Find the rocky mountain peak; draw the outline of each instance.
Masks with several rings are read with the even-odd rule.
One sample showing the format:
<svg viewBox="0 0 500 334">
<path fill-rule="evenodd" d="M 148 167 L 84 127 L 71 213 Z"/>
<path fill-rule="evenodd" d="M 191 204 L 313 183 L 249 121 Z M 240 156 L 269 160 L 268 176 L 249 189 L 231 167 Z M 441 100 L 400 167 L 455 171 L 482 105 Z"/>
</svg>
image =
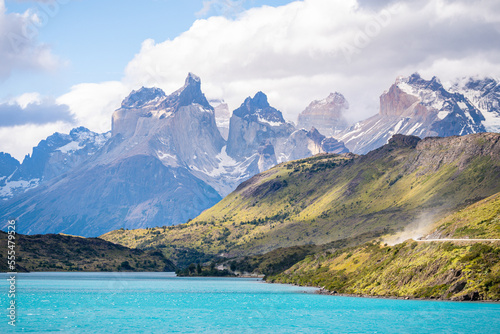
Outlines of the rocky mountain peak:
<svg viewBox="0 0 500 334">
<path fill-rule="evenodd" d="M 166 105 L 171 107 L 174 103 L 178 107 L 187 106 L 193 104 L 197 104 L 201 105 L 205 109 L 213 111 L 213 107 L 209 103 L 205 96 L 202 92 L 201 87 L 201 79 L 197 76 L 192 73 L 188 73 L 184 86 L 175 92 L 167 98 Z"/>
<path fill-rule="evenodd" d="M 122 108 L 139 108 L 144 106 L 152 102 L 158 101 L 166 96 L 166 95 L 162 89 L 154 87 L 150 88 L 143 87 L 138 90 L 134 90 L 123 100 L 122 104 Z"/>
<path fill-rule="evenodd" d="M 486 77 L 484 78 L 464 78 L 464 82 L 463 87 L 467 89 L 478 90 L 484 91 L 485 94 L 491 93 L 493 91 L 500 91 L 500 85 L 498 81 L 492 78 Z M 455 84 L 456 87 L 459 84 Z"/>
<path fill-rule="evenodd" d="M 20 165 L 19 161 L 11 156 L 10 154 L 6 153 L 0 152 L 0 179 L 2 179 L 11 175 Z"/>
<path fill-rule="evenodd" d="M 427 89 L 432 90 L 434 91 L 443 90 L 443 87 L 440 80 L 435 76 L 432 77 L 431 80 L 426 80 L 421 77 L 418 73 L 413 74 L 407 78 L 403 78 L 401 81 L 406 83 L 418 89 Z"/>
<path fill-rule="evenodd" d="M 254 98 L 249 100 L 254 109 L 261 109 L 266 108 L 270 106 L 267 97 L 267 95 L 260 91 L 255 94 Z"/>
<path fill-rule="evenodd" d="M 308 137 L 313 140 L 321 143 L 321 141 L 326 137 L 320 133 L 316 128 L 312 127 L 308 133 L 307 132 L 307 137 Z"/>
<path fill-rule="evenodd" d="M 337 92 L 333 92 L 335 93 L 330 93 L 328 97 L 326 98 L 326 102 L 344 106 L 347 108 L 348 108 L 348 103 L 344 96 L 341 93 Z"/>
<path fill-rule="evenodd" d="M 408 77 L 398 77 L 395 82 L 388 91 L 381 95 L 380 100 L 380 115 L 391 116 L 403 116 L 412 117 L 416 115 L 428 117 L 437 114 L 439 119 L 442 119 L 455 110 L 469 111 L 475 114 L 474 107 L 468 104 L 463 95 L 447 91 L 443 86 L 438 78 L 434 77 L 430 80 L 423 79 L 417 72 Z"/>
<path fill-rule="evenodd" d="M 408 85 L 406 81 L 402 81 L 406 78 L 396 80 L 396 83 L 391 86 L 389 90 L 380 96 L 380 109 L 379 114 L 383 116 L 398 116 L 400 115 L 418 101 L 418 97 L 414 95 L 413 91 L 413 87 Z"/>
<path fill-rule="evenodd" d="M 185 86 L 192 85 L 196 85 L 201 86 L 201 81 L 200 77 L 196 75 L 191 72 L 189 72 L 185 80 Z"/>
<path fill-rule="evenodd" d="M 201 79 L 190 72 L 185 80 L 184 86 L 168 96 L 160 89 L 156 88 L 142 88 L 137 91 L 133 91 L 124 101 L 121 108 L 115 111 L 112 118 L 112 132 L 113 136 L 120 134 L 125 138 L 129 138 L 135 135 L 144 135 L 148 133 L 150 128 L 154 126 L 158 120 L 162 120 L 178 112 L 180 108 L 195 105 L 201 106 L 200 110 L 197 106 L 195 109 L 202 113 L 208 111 L 213 114 L 214 109 L 209 103 L 201 90 Z"/>
<path fill-rule="evenodd" d="M 265 94 L 259 91 L 255 96 L 246 98 L 239 108 L 233 111 L 230 122 L 227 146 L 227 154 L 234 159 L 238 161 L 257 153 L 260 146 L 266 143 L 271 143 L 276 151 L 282 153 L 279 148 L 295 129 L 292 124 L 286 123 L 281 112 L 270 105 Z M 263 164 L 258 165 L 263 167 Z"/>
<path fill-rule="evenodd" d="M 312 127 L 316 128 L 321 133 L 326 136 L 331 136 L 347 128 L 348 127 L 348 123 L 344 116 L 345 111 L 350 108 L 346 98 L 340 93 L 336 92 L 334 93 L 330 93 L 325 99 L 312 101 L 305 110 L 298 115 L 298 128 L 309 129 Z"/>
<path fill-rule="evenodd" d="M 244 102 L 238 109 L 234 110 L 233 115 L 242 118 L 246 118 L 250 120 L 274 126 L 280 125 L 286 123 L 281 112 L 271 106 L 268 101 L 267 96 L 263 92 L 259 91 L 253 98 L 250 97 L 246 98 Z"/>
<path fill-rule="evenodd" d="M 434 77 L 430 80 L 423 79 L 417 72 L 407 77 L 399 77 L 391 87 L 380 98 L 380 110 L 379 114 L 359 123 L 336 136 L 336 138 L 343 141 L 352 152 L 360 154 L 366 153 L 387 143 L 394 134 L 414 135 L 422 138 L 432 136 L 444 137 L 457 135 L 462 136 L 468 134 L 486 131 L 485 124 L 489 113 L 481 111 L 481 105 L 487 110 L 489 105 L 487 101 L 494 102 L 498 98 L 485 99 L 481 96 L 482 92 L 459 88 L 449 90 L 445 89 L 438 78 Z M 492 111 L 490 125 L 498 124 L 500 129 L 500 118 L 495 116 Z"/>
<path fill-rule="evenodd" d="M 70 131 L 69 135 L 73 140 L 78 141 L 84 141 L 97 134 L 82 126 L 75 128 Z"/>
<path fill-rule="evenodd" d="M 456 81 L 450 88 L 451 92 L 462 94 L 464 96 L 479 110 L 484 118 L 483 124 L 486 130 L 490 132 L 500 132 L 500 80 L 488 77 L 480 78 L 474 77 L 476 78 L 463 78 Z"/>
</svg>

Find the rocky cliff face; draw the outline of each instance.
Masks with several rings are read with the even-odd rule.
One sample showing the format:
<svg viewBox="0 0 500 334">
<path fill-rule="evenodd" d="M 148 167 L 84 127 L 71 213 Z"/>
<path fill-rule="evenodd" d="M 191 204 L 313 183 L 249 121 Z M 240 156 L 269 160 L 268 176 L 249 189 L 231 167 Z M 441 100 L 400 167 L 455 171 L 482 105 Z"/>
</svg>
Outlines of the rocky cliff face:
<svg viewBox="0 0 500 334">
<path fill-rule="evenodd" d="M 303 129 L 298 130 L 291 134 L 284 144 L 283 151 L 281 158 L 282 161 L 288 161 L 301 159 L 322 153 L 335 153 L 340 154 L 349 152 L 342 142 L 340 142 L 333 138 L 328 138 L 321 134 L 318 130 L 313 127 L 309 132 Z"/>
<path fill-rule="evenodd" d="M 299 114 L 297 128 L 309 130 L 313 127 L 317 129 L 322 134 L 328 137 L 330 137 L 348 128 L 348 123 L 343 114 L 349 109 L 349 104 L 342 94 L 336 92 L 330 94 L 327 98 L 319 101 L 313 101 L 304 111 Z"/>
<path fill-rule="evenodd" d="M 270 143 L 275 147 L 285 141 L 295 129 L 290 123 L 285 122 L 281 112 L 269 105 L 266 94 L 259 92 L 253 98 L 248 97 L 240 107 L 234 111 L 230 121 L 230 128 L 227 147 L 227 154 L 237 160 L 251 156 L 257 152 L 261 146 Z"/>
<path fill-rule="evenodd" d="M 229 129 L 229 125 L 231 114 L 228 104 L 223 100 L 210 100 L 209 103 L 214 109 L 216 121 L 217 126 L 220 132 L 222 137 L 226 140 L 228 139 Z"/>
<path fill-rule="evenodd" d="M 230 157 L 244 165 L 251 166 L 247 171 L 250 176 L 266 170 L 278 163 L 308 157 L 320 153 L 344 153 L 348 151 L 342 143 L 332 138 L 327 138 L 313 127 L 309 132 L 303 129 L 297 131 L 292 124 L 285 121 L 281 112 L 270 105 L 264 93 L 258 92 L 253 98 L 248 97 L 242 105 L 234 111 L 230 121 L 230 130 L 227 145 L 227 152 Z M 257 159 L 257 164 L 253 163 Z"/>
<path fill-rule="evenodd" d="M 5 153 L 1 152 L 3 153 L 0 153 L 0 178 L 5 178 L 9 176 L 13 173 L 18 169 L 20 165 L 19 161 L 18 161 L 9 154 Z"/>
<path fill-rule="evenodd" d="M 380 97 L 380 109 L 379 114 L 357 124 L 335 136 L 339 140 L 343 141 L 352 152 L 364 154 L 385 144 L 395 134 L 415 135 L 421 137 L 463 135 L 487 131 L 482 123 L 486 120 L 482 113 L 462 94 L 445 90 L 441 83 L 435 77 L 428 81 L 423 79 L 416 73 L 406 78 L 398 78 L 388 91 Z"/>
</svg>

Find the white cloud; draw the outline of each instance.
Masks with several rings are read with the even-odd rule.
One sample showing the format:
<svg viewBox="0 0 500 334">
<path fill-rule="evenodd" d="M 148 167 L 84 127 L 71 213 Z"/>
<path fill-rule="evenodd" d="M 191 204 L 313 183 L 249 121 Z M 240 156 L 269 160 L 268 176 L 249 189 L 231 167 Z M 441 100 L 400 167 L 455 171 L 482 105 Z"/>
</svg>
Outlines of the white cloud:
<svg viewBox="0 0 500 334">
<path fill-rule="evenodd" d="M 20 107 L 24 109 L 30 104 L 38 104 L 42 103 L 43 98 L 40 94 L 36 92 L 31 92 L 33 93 L 25 93 L 19 96 L 13 98 L 7 103 L 12 104 L 16 104 L 20 106 Z"/>
<path fill-rule="evenodd" d="M 128 64 L 121 82 L 88 83 L 75 86 L 56 102 L 68 105 L 79 123 L 95 131 L 108 131 L 112 113 L 131 90 L 144 86 L 157 86 L 170 93 L 182 85 L 188 72 L 194 72 L 202 78 L 203 90 L 209 98 L 225 98 L 231 109 L 237 108 L 245 98 L 261 90 L 268 94 L 271 104 L 284 112 L 286 118 L 293 120 L 312 100 L 326 97 L 331 91 L 343 92 L 351 105 L 348 118 L 354 121 L 378 113 L 379 95 L 388 89 L 398 75 L 409 75 L 417 70 L 427 79 L 435 75 L 445 81 L 468 75 L 487 75 L 500 77 L 500 46 L 496 41 L 500 40 L 500 4 L 494 1 L 409 0 L 405 1 L 333 0 L 303 0 L 275 8 L 267 6 L 242 12 L 233 18 L 220 16 L 197 20 L 190 29 L 174 39 L 157 43 L 152 40 L 144 41 L 140 51 Z M 206 13 L 213 11 L 215 2 L 206 3 Z"/>
<path fill-rule="evenodd" d="M 7 152 L 20 161 L 22 161 L 25 155 L 32 152 L 32 148 L 38 144 L 39 142 L 55 132 L 68 133 L 77 123 L 68 106 L 63 104 L 59 104 L 52 99 L 35 92 L 36 93 L 25 93 L 20 96 L 12 98 L 7 102 L 0 104 L 0 152 Z"/>
<path fill-rule="evenodd" d="M 22 162 L 25 155 L 32 152 L 32 148 L 38 144 L 42 140 L 56 132 L 67 133 L 75 126 L 64 121 L 40 125 L 28 124 L 11 127 L 4 127 L 0 128 L 0 152 L 9 152 L 13 157 Z"/>
<path fill-rule="evenodd" d="M 282 110 L 289 119 L 294 120 L 296 116 L 311 100 L 326 97 L 329 92 L 339 91 L 345 94 L 351 105 L 351 119 L 359 119 L 377 113 L 379 95 L 390 86 L 398 75 L 408 75 L 419 70 L 425 75 L 432 73 L 446 80 L 459 76 L 473 74 L 498 75 L 500 58 L 499 44 L 491 42 L 500 38 L 498 28 L 500 12 L 498 6 L 484 0 L 484 6 L 469 2 L 431 1 L 390 2 L 386 5 L 378 4 L 377 8 L 367 7 L 354 0 L 304 0 L 276 8 L 265 7 L 248 10 L 235 19 L 216 17 L 196 21 L 190 29 L 176 38 L 159 43 L 149 40 L 144 42 L 141 50 L 128 65 L 125 79 L 128 85 L 160 86 L 169 92 L 179 86 L 187 72 L 191 71 L 201 76 L 206 95 L 225 98 L 234 110 L 246 97 L 261 89 L 269 95 L 271 103 Z"/>
<path fill-rule="evenodd" d="M 69 106 L 75 118 L 78 125 L 84 126 L 95 132 L 108 132 L 111 128 L 111 116 L 114 110 L 120 107 L 122 99 L 130 93 L 130 88 L 120 82 L 111 81 L 100 83 L 86 83 L 73 86 L 70 92 L 58 98 L 57 103 Z"/>
<path fill-rule="evenodd" d="M 52 70 L 58 67 L 61 62 L 57 57 L 52 54 L 48 46 L 37 41 L 38 31 L 45 23 L 47 16 L 43 16 L 44 12 L 29 10 L 22 14 L 16 13 L 6 13 L 5 0 L 0 0 L 0 82 L 9 77 L 12 71 L 16 69 L 30 70 Z M 45 3 L 38 6 L 48 6 Z"/>
</svg>

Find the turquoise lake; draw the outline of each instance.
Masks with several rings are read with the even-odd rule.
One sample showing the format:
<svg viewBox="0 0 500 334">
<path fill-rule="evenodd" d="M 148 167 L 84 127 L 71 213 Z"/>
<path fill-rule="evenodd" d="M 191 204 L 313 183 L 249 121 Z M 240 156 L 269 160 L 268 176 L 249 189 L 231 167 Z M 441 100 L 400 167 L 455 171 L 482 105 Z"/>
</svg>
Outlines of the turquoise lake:
<svg viewBox="0 0 500 334">
<path fill-rule="evenodd" d="M 20 332 L 43 333 L 53 332 L 62 333 L 500 333 L 500 304 L 490 303 L 468 303 L 379 299 L 327 296 L 314 294 L 315 289 L 275 284 L 267 284 L 258 279 L 208 278 L 178 278 L 172 273 L 31 273 L 17 275 L 17 327 L 9 326 L 7 317 L 8 285 L 5 274 L 1 274 L 2 282 L 0 286 L 3 315 L 0 325 L 0 333 Z"/>
</svg>

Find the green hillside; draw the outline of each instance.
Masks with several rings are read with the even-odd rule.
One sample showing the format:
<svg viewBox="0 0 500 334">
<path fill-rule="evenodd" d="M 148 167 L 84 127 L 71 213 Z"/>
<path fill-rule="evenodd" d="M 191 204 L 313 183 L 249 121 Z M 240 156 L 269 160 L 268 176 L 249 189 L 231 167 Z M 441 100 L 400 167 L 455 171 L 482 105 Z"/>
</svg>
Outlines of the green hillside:
<svg viewBox="0 0 500 334">
<path fill-rule="evenodd" d="M 489 238 L 500 239 L 500 193 L 499 193 L 472 205 L 463 210 L 460 210 L 436 223 L 433 233 L 428 238 L 461 238 L 480 239 Z"/>
<path fill-rule="evenodd" d="M 462 207 L 492 195 L 500 191 L 500 134 L 484 133 L 460 137 L 428 138 L 421 140 L 416 137 L 397 135 L 387 145 L 364 156 L 346 155 L 323 155 L 282 164 L 256 176 L 240 185 L 234 192 L 190 222 L 178 226 L 136 230 L 118 230 L 102 235 L 104 239 L 130 247 L 145 248 L 162 248 L 167 256 L 220 255 L 231 257 L 265 253 L 278 248 L 314 244 L 324 244 L 366 233 L 377 235 L 403 230 L 405 226 L 426 219 L 430 223 L 440 219 Z"/>
<path fill-rule="evenodd" d="M 375 243 L 368 243 L 360 246 L 331 253 L 327 252 L 309 256 L 282 273 L 268 278 L 268 282 L 291 283 L 302 285 L 322 287 L 328 291 L 336 293 L 376 296 L 391 296 L 421 298 L 434 298 L 464 300 L 500 300 L 500 243 L 493 244 L 483 243 L 463 242 L 459 244 L 448 242 L 422 242 L 409 241 L 390 247 Z"/>
<path fill-rule="evenodd" d="M 331 292 L 367 295 L 466 300 L 500 300 L 500 241 L 490 242 L 457 241 L 451 242 L 418 242 L 410 240 L 394 246 L 383 245 L 378 242 L 372 242 L 342 250 L 321 252 L 311 255 L 280 274 L 269 278 L 269 281 L 322 287 Z M 497 239 L 500 231 L 500 192 L 484 200 L 469 206 L 441 220 L 427 237 Z"/>
<path fill-rule="evenodd" d="M 164 257 L 161 252 L 152 250 L 148 251 L 132 249 L 96 238 L 84 238 L 58 234 L 36 235 L 31 236 L 18 234 L 15 239 L 16 247 L 16 258 L 17 270 L 21 272 L 26 271 L 174 271 L 175 267 L 171 261 Z M 0 254 L 0 272 L 8 272 L 7 259 L 7 251 Z M 7 233 L 0 231 L 0 249 L 7 250 Z"/>
</svg>

